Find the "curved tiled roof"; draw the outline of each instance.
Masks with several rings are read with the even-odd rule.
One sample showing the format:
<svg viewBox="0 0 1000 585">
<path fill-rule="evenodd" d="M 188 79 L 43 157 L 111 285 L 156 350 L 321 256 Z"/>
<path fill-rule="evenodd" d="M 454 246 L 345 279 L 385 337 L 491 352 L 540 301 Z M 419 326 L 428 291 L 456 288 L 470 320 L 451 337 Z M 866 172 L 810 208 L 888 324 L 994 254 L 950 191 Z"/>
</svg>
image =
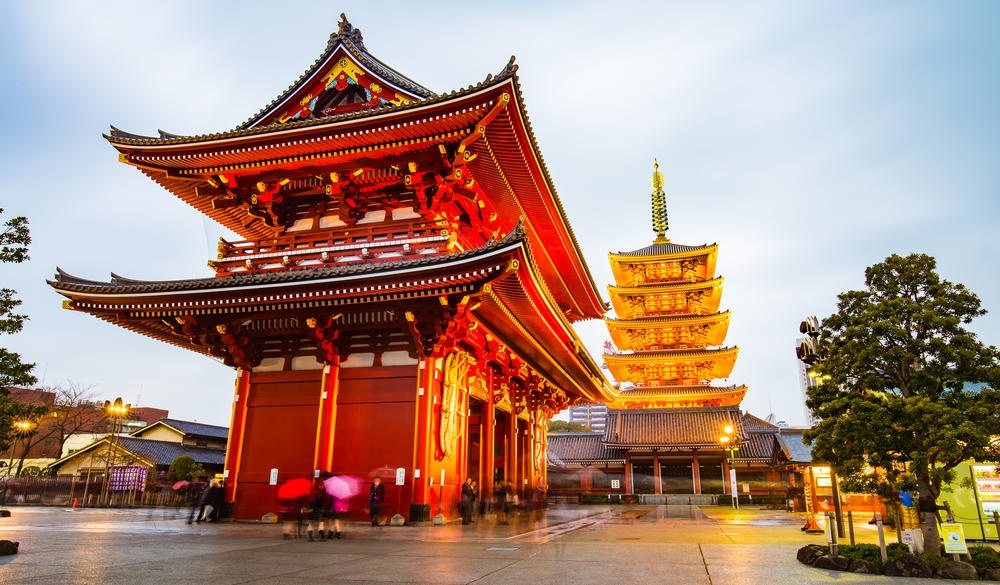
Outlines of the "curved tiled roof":
<svg viewBox="0 0 1000 585">
<path fill-rule="evenodd" d="M 158 466 L 169 465 L 178 457 L 186 455 L 192 457 L 197 463 L 215 465 L 225 465 L 225 450 L 186 446 L 180 443 L 146 439 L 128 436 L 115 438 L 115 443 L 135 454 L 150 460 Z"/>
<path fill-rule="evenodd" d="M 617 362 L 628 363 L 654 363 L 658 361 L 674 361 L 684 359 L 693 359 L 703 357 L 711 358 L 722 357 L 738 351 L 738 347 L 721 347 L 719 348 L 703 348 L 645 350 L 632 352 L 612 353 L 605 353 L 604 357 Z"/>
<path fill-rule="evenodd" d="M 646 327 L 652 328 L 666 326 L 673 326 L 691 323 L 699 324 L 708 323 L 714 323 L 728 319 L 731 311 L 727 311 L 705 314 L 660 314 L 630 319 L 619 319 L 605 316 L 604 321 L 611 327 L 631 328 Z"/>
<path fill-rule="evenodd" d="M 365 47 L 360 29 L 353 27 L 347 20 L 345 15 L 341 13 L 341 19 L 337 32 L 331 34 L 324 52 L 308 69 L 279 96 L 248 120 L 239 126 L 239 128 L 248 128 L 263 120 L 268 112 L 292 95 L 304 82 L 315 74 L 330 57 L 334 55 L 339 47 L 343 46 L 349 54 L 358 59 L 362 65 L 394 85 L 411 93 L 426 99 L 436 97 L 435 93 L 398 72 L 369 53 Z"/>
<path fill-rule="evenodd" d="M 813 462 L 812 451 L 811 453 L 812 446 L 804 443 L 803 436 L 803 430 L 795 429 L 782 429 L 775 437 L 775 441 L 782 452 L 783 457 L 788 463 L 808 464 Z"/>
<path fill-rule="evenodd" d="M 203 465 L 224 466 L 225 462 L 225 451 L 221 449 L 215 449 L 204 447 L 191 446 L 176 442 L 148 439 L 126 435 L 114 437 L 114 443 L 116 447 L 126 450 L 137 457 L 157 466 L 169 466 L 177 457 L 188 456 Z M 104 437 L 79 450 L 74 451 L 51 464 L 52 468 L 58 468 L 62 463 L 110 443 L 110 437 Z"/>
<path fill-rule="evenodd" d="M 780 431 L 780 427 L 748 413 L 743 414 L 742 421 L 744 428 L 747 432 L 754 433 L 776 433 Z"/>
<path fill-rule="evenodd" d="M 714 394 L 726 394 L 747 389 L 745 385 L 734 385 L 725 387 L 702 385 L 679 385 L 677 386 L 640 386 L 622 390 L 618 393 L 618 397 L 625 398 L 638 398 L 666 396 L 691 393 L 704 394 L 709 397 Z"/>
<path fill-rule="evenodd" d="M 618 252 L 617 255 L 626 256 L 658 256 L 682 253 L 705 250 L 716 246 L 716 244 L 705 244 L 692 246 L 673 243 L 669 243 L 653 244 L 636 250 L 625 252 Z"/>
<path fill-rule="evenodd" d="M 320 280 L 359 274 L 376 274 L 387 271 L 449 263 L 465 258 L 477 256 L 524 240 L 525 234 L 520 225 L 499 240 L 492 240 L 478 248 L 448 255 L 417 259 L 358 264 L 343 266 L 269 272 L 257 274 L 239 274 L 227 276 L 165 281 L 147 281 L 124 278 L 113 273 L 110 282 L 93 281 L 73 276 L 58 268 L 55 280 L 47 280 L 48 284 L 58 290 L 98 293 L 126 293 L 173 292 L 228 288 Z"/>
<path fill-rule="evenodd" d="M 362 119 L 389 111 L 393 112 L 419 108 L 446 102 L 497 85 L 513 77 L 516 83 L 515 73 L 517 69 L 513 56 L 504 68 L 498 75 L 489 75 L 479 83 L 422 100 L 396 105 L 383 105 L 370 109 L 347 113 L 342 113 L 320 118 L 289 121 L 281 125 L 247 126 L 253 119 L 232 130 L 213 133 L 187 136 L 166 133 L 162 131 L 155 137 L 126 132 L 112 125 L 108 134 L 102 136 L 113 144 L 128 145 L 149 145 L 188 144 L 212 141 L 245 136 L 264 135 L 272 132 L 311 127 L 357 119 Z"/>
<path fill-rule="evenodd" d="M 736 458 L 738 460 L 747 461 L 770 462 L 773 458 L 775 447 L 774 433 L 749 433 L 747 437 L 739 446 Z"/>
<path fill-rule="evenodd" d="M 229 435 L 229 428 L 225 427 L 175 419 L 163 418 L 148 426 L 131 433 L 133 435 L 140 434 L 154 425 L 159 424 L 165 425 L 177 430 L 186 435 L 205 437 L 209 437 L 219 439 L 227 439 Z"/>
<path fill-rule="evenodd" d="M 607 446 L 638 448 L 662 448 L 669 447 L 692 448 L 719 448 L 720 431 L 728 425 L 736 429 L 737 436 L 745 437 L 740 421 L 740 411 L 735 407 L 715 408 L 640 409 L 632 410 L 609 410 L 604 439 Z"/>
<path fill-rule="evenodd" d="M 553 458 L 564 463 L 573 463 L 610 462 L 624 463 L 625 455 L 622 450 L 608 447 L 603 443 L 604 433 L 584 432 L 582 433 L 552 433 L 547 436 L 548 449 Z"/>
</svg>

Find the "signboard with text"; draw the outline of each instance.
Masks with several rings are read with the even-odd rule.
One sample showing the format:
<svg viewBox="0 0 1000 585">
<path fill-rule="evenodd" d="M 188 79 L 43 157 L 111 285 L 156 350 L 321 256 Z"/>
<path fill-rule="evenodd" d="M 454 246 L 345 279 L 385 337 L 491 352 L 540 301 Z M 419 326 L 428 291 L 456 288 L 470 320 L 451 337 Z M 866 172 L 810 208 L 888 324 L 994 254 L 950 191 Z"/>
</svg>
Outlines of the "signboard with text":
<svg viewBox="0 0 1000 585">
<path fill-rule="evenodd" d="M 944 549 L 946 554 L 968 554 L 968 549 L 964 534 L 963 525 L 959 523 L 941 523 L 941 532 L 944 544 Z"/>
</svg>

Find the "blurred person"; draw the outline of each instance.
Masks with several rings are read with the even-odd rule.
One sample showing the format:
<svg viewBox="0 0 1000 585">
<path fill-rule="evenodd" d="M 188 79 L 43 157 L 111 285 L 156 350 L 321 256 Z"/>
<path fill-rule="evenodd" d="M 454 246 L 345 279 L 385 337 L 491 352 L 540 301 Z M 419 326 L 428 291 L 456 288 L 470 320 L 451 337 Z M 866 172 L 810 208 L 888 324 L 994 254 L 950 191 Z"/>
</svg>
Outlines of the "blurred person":
<svg viewBox="0 0 1000 585">
<path fill-rule="evenodd" d="M 326 512 L 328 520 L 328 525 L 327 538 L 331 539 L 335 538 L 339 540 L 342 536 L 341 529 L 341 516 L 348 512 L 349 508 L 348 500 L 336 497 L 331 497 L 331 504 Z"/>
<path fill-rule="evenodd" d="M 303 502 L 300 497 L 295 499 L 279 499 L 278 517 L 283 522 L 282 531 L 282 535 L 284 539 L 297 538 L 301 536 L 301 531 Z"/>
<path fill-rule="evenodd" d="M 493 497 L 493 506 L 496 516 L 498 524 L 507 524 L 507 506 L 506 508 L 507 492 L 504 481 L 498 481 L 494 484 Z"/>
<path fill-rule="evenodd" d="M 218 513 L 221 508 L 223 497 L 223 489 L 221 485 L 217 480 L 213 478 L 203 493 L 201 499 L 202 510 L 200 515 L 196 522 L 215 522 L 218 518 Z"/>
<path fill-rule="evenodd" d="M 381 477 L 377 476 L 373 478 L 373 483 L 370 488 L 368 502 L 371 520 L 372 527 L 380 525 L 382 510 L 382 505 L 384 501 L 385 493 L 385 488 L 381 481 Z"/>
<path fill-rule="evenodd" d="M 204 506 L 202 502 L 204 494 L 207 489 L 207 483 L 201 482 L 192 483 L 187 486 L 187 492 L 191 508 L 187 522 L 187 524 L 191 524 L 196 520 L 201 518 Z"/>
<path fill-rule="evenodd" d="M 462 522 L 463 525 L 471 524 L 473 511 L 475 504 L 475 489 L 472 478 L 468 477 L 461 487 L 461 500 L 460 504 L 461 508 Z"/>
<path fill-rule="evenodd" d="M 307 523 L 306 530 L 309 541 L 314 541 L 314 530 L 317 534 L 320 541 L 326 538 L 324 532 L 324 520 L 326 516 L 326 511 L 332 504 L 332 497 L 324 490 L 322 482 L 314 487 L 314 491 L 310 503 L 307 507 Z"/>
</svg>

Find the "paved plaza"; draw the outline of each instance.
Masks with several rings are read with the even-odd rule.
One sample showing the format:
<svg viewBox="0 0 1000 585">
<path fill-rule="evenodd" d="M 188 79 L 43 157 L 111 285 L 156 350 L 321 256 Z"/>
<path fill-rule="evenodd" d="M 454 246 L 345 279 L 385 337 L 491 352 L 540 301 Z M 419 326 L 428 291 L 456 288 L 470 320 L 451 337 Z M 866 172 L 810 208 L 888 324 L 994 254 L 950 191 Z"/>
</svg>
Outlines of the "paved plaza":
<svg viewBox="0 0 1000 585">
<path fill-rule="evenodd" d="M 934 584 L 954 581 L 869 576 L 819 570 L 797 563 L 795 553 L 803 544 L 827 542 L 824 534 L 803 534 L 804 515 L 776 510 L 673 506 L 555 506 L 534 518 L 522 517 L 508 525 L 497 525 L 486 518 L 464 527 L 459 521 L 437 526 L 389 526 L 375 528 L 363 523 L 349 523 L 342 540 L 308 542 L 305 538 L 282 540 L 280 525 L 238 522 L 187 525 L 185 509 L 75 509 L 12 506 L 10 518 L 0 518 L 0 539 L 20 541 L 20 554 L 0 558 L 0 584 L 174 584 L 178 583 L 231 584 L 420 584 L 721 585 L 837 583 L 842 584 Z M 854 527 L 857 542 L 878 542 L 874 528 L 863 521 Z M 886 532 L 887 541 L 895 541 L 895 533 Z"/>
</svg>

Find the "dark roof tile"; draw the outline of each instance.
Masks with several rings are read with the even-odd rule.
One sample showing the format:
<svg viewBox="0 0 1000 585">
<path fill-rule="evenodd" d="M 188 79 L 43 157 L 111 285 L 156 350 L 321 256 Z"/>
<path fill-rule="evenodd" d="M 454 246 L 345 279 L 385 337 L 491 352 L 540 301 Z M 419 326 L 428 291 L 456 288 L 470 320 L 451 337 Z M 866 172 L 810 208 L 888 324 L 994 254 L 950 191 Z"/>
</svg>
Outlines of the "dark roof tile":
<svg viewBox="0 0 1000 585">
<path fill-rule="evenodd" d="M 653 244 L 640 249 L 624 252 L 618 252 L 618 255 L 627 256 L 656 256 L 681 253 L 704 250 L 716 245 L 714 244 L 705 244 L 693 246 L 673 243 L 665 243 L 663 244 Z"/>
<path fill-rule="evenodd" d="M 746 437 L 740 423 L 740 413 L 737 407 L 713 408 L 640 409 L 632 410 L 609 410 L 604 439 L 605 443 L 612 446 L 631 447 L 664 447 L 668 446 L 690 448 L 719 446 L 719 439 L 726 425 L 735 427 L 737 436 Z"/>
<path fill-rule="evenodd" d="M 588 463 L 597 461 L 606 462 L 624 462 L 626 456 L 622 450 L 608 447 L 603 443 L 603 433 L 585 432 L 587 433 L 554 433 L 548 435 L 548 451 L 553 459 L 566 463 Z"/>
</svg>

